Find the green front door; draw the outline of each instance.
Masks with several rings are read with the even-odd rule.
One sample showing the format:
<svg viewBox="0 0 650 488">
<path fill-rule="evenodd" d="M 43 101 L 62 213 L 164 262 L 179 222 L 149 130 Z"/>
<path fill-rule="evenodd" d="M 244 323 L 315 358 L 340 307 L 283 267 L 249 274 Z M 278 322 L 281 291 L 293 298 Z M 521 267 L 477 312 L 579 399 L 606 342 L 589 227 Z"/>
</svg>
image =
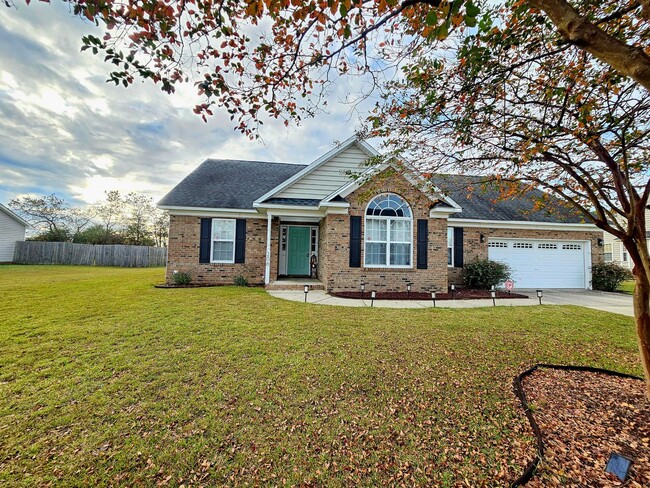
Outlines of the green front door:
<svg viewBox="0 0 650 488">
<path fill-rule="evenodd" d="M 303 227 L 291 226 L 288 228 L 287 275 L 301 275 L 308 276 L 310 273 L 309 265 L 310 257 L 310 234 L 311 232 L 309 227 Z"/>
</svg>

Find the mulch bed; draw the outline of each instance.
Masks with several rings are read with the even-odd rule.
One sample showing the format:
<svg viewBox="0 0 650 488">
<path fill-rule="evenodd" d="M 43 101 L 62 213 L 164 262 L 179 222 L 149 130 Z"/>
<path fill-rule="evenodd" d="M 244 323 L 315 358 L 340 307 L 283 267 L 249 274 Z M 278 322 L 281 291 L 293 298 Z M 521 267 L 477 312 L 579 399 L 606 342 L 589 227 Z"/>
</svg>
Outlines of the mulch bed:
<svg viewBox="0 0 650 488">
<path fill-rule="evenodd" d="M 645 396 L 645 382 L 639 379 L 619 377 L 602 373 L 551 369 L 538 369 L 523 379 L 522 384 L 534 417 L 540 429 L 544 445 L 544 456 L 532 478 L 525 487 L 538 487 L 559 486 L 566 487 L 650 487 L 650 403 Z M 616 452 L 634 460 L 625 485 L 613 475 L 604 471 L 611 452 Z"/>
<path fill-rule="evenodd" d="M 473 299 L 491 299 L 491 291 L 485 290 L 461 289 L 463 290 L 456 290 L 454 294 L 448 293 L 436 293 L 436 301 L 441 300 L 450 300 L 454 299 L 458 300 Z M 383 292 L 377 291 L 375 300 L 417 300 L 422 301 L 424 300 L 431 301 L 431 294 L 426 292 Z M 331 295 L 342 298 L 361 299 L 371 300 L 371 291 L 368 290 L 363 293 L 359 291 L 351 292 L 346 292 L 330 293 Z M 513 299 L 528 298 L 527 294 L 509 293 L 502 291 L 497 291 L 496 295 L 497 299 Z"/>
</svg>

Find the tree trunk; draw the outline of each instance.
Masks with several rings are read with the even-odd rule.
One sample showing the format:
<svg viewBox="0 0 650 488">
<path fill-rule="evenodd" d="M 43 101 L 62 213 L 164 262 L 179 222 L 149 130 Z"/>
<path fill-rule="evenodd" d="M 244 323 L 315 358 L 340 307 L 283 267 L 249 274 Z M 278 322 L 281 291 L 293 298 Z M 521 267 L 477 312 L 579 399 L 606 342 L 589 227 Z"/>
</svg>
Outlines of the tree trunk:
<svg viewBox="0 0 650 488">
<path fill-rule="evenodd" d="M 633 272 L 635 279 L 635 287 L 633 301 L 636 329 L 640 356 L 644 371 L 646 382 L 646 396 L 650 401 L 650 256 L 646 239 L 645 216 L 645 202 L 636 204 L 628 221 L 628 238 L 624 239 L 623 243 L 629 254 L 634 265 Z"/>
<path fill-rule="evenodd" d="M 566 40 L 588 52 L 623 75 L 633 79 L 650 91 L 650 58 L 641 47 L 631 46 L 609 35 L 582 15 L 566 0 L 529 0 L 529 4 L 543 11 L 549 17 L 560 33 Z M 648 2 L 643 2 L 644 14 L 647 14 Z"/>
<path fill-rule="evenodd" d="M 646 396 L 650 401 L 650 283 L 648 279 L 648 275 L 644 268 L 638 268 L 636 265 L 634 269 L 635 279 L 635 286 L 633 302 L 639 350 L 646 380 Z"/>
</svg>

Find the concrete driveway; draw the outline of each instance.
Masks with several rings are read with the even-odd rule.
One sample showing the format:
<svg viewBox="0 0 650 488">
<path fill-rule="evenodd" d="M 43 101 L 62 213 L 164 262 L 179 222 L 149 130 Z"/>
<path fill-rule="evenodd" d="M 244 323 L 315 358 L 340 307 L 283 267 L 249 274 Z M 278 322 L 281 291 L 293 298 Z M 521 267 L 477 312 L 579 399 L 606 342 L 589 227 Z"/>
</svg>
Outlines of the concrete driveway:
<svg viewBox="0 0 650 488">
<path fill-rule="evenodd" d="M 546 305 L 576 305 L 620 314 L 633 317 L 632 297 L 628 295 L 578 289 L 544 289 L 542 303 Z M 307 302 L 316 304 L 360 307 L 368 307 L 372 304 L 369 299 L 345 299 L 331 296 L 324 291 L 314 290 L 309 292 Z M 425 308 L 432 307 L 432 301 L 416 301 L 378 300 L 372 305 L 379 308 Z M 484 300 L 455 300 L 437 301 L 437 306 L 443 308 L 468 308 L 493 306 L 492 300 Z M 528 295 L 529 299 L 497 299 L 497 306 L 527 306 L 537 305 L 539 302 L 536 296 L 536 290 L 527 290 L 517 289 L 516 292 Z M 269 290 L 268 293 L 275 297 L 287 300 L 303 302 L 305 298 L 303 291 L 275 291 Z"/>
<path fill-rule="evenodd" d="M 580 289 L 544 289 L 542 302 L 545 304 L 560 305 L 576 305 L 599 310 L 630 316 L 634 316 L 632 299 L 632 295 L 627 295 L 620 293 L 613 293 Z M 516 290 L 519 292 L 534 297 L 536 296 L 536 290 Z"/>
</svg>

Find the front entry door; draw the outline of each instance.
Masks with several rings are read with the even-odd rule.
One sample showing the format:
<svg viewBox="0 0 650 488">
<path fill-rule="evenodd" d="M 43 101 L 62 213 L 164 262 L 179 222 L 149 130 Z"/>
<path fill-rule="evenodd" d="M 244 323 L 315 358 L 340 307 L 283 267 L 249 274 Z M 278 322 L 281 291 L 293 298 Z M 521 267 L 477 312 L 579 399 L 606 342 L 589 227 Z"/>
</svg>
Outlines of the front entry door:
<svg viewBox="0 0 650 488">
<path fill-rule="evenodd" d="M 287 272 L 288 275 L 300 275 L 309 276 L 310 272 L 309 266 L 310 264 L 310 236 L 311 232 L 309 227 L 289 226 L 288 231 Z"/>
</svg>

